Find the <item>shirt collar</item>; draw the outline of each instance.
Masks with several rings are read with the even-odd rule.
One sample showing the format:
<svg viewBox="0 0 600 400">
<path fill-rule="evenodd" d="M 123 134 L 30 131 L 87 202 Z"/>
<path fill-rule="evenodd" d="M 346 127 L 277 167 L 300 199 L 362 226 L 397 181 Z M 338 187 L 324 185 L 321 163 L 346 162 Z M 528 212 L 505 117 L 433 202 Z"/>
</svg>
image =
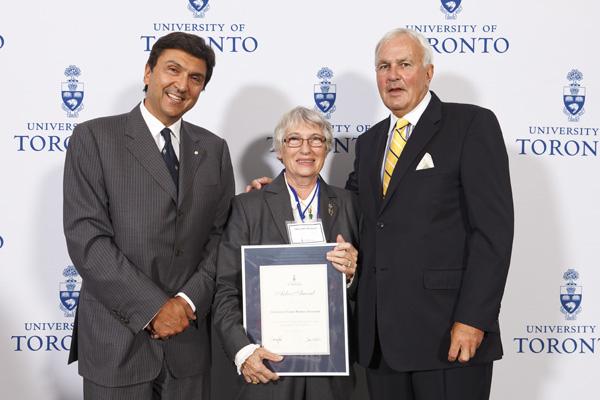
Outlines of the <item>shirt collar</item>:
<svg viewBox="0 0 600 400">
<path fill-rule="evenodd" d="M 140 104 L 140 109 L 142 116 L 155 140 L 161 135 L 160 133 L 166 126 L 148 110 L 145 106 L 143 100 Z M 180 117 L 176 122 L 169 126 L 168 127 L 171 131 L 177 142 L 180 142 L 180 135 L 182 120 Z"/>
<path fill-rule="evenodd" d="M 291 185 L 288 182 L 286 175 L 284 171 L 284 177 L 286 185 L 292 201 L 295 206 L 295 199 L 291 189 Z M 317 187 L 316 183 L 315 185 L 305 200 L 299 198 L 301 202 L 308 201 L 312 198 Z"/>
<path fill-rule="evenodd" d="M 284 171 L 284 177 L 290 200 L 292 211 L 294 218 L 295 222 L 299 223 L 303 222 L 301 218 L 300 214 L 297 208 L 297 204 L 295 200 L 295 197 L 287 180 L 286 175 Z M 313 197 L 317 188 L 317 185 L 315 185 L 305 200 L 299 199 L 302 207 L 304 208 L 306 205 Z M 307 212 L 305 220 L 307 222 L 317 220 L 318 216 L 316 212 L 314 212 L 312 220 Z M 314 210 L 318 210 L 318 204 L 319 198 L 317 197 L 312 205 Z"/>
<path fill-rule="evenodd" d="M 428 90 L 423 99 L 419 102 L 415 108 L 402 117 L 408 121 L 412 127 L 416 126 L 421 117 L 428 105 L 432 97 L 430 92 Z M 394 114 L 390 114 L 390 126 L 392 130 L 395 126 L 398 119 Z"/>
</svg>

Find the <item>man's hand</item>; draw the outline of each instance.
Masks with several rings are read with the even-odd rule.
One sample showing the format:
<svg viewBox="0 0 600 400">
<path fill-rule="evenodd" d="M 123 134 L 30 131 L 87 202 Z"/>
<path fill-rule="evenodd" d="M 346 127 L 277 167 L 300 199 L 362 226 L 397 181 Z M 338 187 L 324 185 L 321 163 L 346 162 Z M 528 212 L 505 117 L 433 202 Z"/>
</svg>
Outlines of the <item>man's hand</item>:
<svg viewBox="0 0 600 400">
<path fill-rule="evenodd" d="M 473 358 L 482 341 L 485 333 L 479 329 L 459 322 L 455 322 L 451 330 L 451 341 L 448 356 L 448 361 L 453 362 L 457 360 L 462 363 L 468 362 L 472 358 Z"/>
<path fill-rule="evenodd" d="M 356 271 L 358 256 L 358 252 L 351 243 L 345 241 L 342 235 L 338 234 L 336 238 L 337 246 L 332 250 L 327 253 L 327 258 L 337 270 L 345 274 L 348 281 L 352 279 Z"/>
<path fill-rule="evenodd" d="M 274 353 L 272 353 L 261 347 L 255 350 L 244 362 L 239 370 L 243 375 L 246 382 L 257 384 L 258 382 L 267 383 L 270 381 L 275 381 L 279 379 L 279 376 L 275 373 L 269 370 L 264 364 L 262 360 L 264 359 L 276 362 L 282 361 L 283 357 Z"/>
<path fill-rule="evenodd" d="M 257 178 L 253 180 L 252 180 L 250 184 L 246 186 L 245 191 L 245 192 L 249 192 L 252 190 L 260 190 L 264 184 L 265 185 L 272 183 L 272 179 L 268 177 L 260 177 L 262 178 Z"/>
<path fill-rule="evenodd" d="M 165 340 L 184 331 L 189 325 L 189 320 L 195 320 L 196 317 L 193 311 L 187 302 L 182 297 L 175 297 L 168 300 L 162 307 L 150 323 L 149 326 L 151 333 L 152 339 L 161 339 Z"/>
</svg>

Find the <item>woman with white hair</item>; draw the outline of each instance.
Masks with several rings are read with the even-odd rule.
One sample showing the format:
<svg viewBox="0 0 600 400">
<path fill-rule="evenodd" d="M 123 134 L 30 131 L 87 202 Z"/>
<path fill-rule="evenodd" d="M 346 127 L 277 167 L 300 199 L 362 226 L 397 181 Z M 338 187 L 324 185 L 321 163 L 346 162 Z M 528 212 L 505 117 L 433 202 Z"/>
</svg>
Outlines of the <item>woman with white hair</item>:
<svg viewBox="0 0 600 400">
<path fill-rule="evenodd" d="M 214 323 L 226 353 L 235 363 L 246 384 L 242 385 L 237 399 L 291 399 L 295 400 L 316 399 L 346 399 L 351 395 L 354 378 L 352 373 L 348 376 L 292 376 L 280 377 L 265 365 L 264 360 L 273 363 L 281 362 L 283 357 L 273 353 L 250 340 L 242 324 L 241 254 L 240 249 L 242 245 L 274 244 L 290 244 L 285 221 L 300 223 L 321 221 L 326 241 L 339 243 L 327 256 L 333 266 L 346 275 L 347 282 L 352 282 L 357 267 L 358 253 L 354 245 L 358 236 L 358 219 L 352 193 L 327 185 L 319 175 L 332 144 L 332 127 L 318 112 L 302 107 L 296 107 L 284 115 L 275 130 L 274 147 L 284 168 L 277 178 L 261 189 L 236 196 L 233 202 L 232 213 L 221 241 L 217 266 L 217 287 L 213 307 Z"/>
</svg>

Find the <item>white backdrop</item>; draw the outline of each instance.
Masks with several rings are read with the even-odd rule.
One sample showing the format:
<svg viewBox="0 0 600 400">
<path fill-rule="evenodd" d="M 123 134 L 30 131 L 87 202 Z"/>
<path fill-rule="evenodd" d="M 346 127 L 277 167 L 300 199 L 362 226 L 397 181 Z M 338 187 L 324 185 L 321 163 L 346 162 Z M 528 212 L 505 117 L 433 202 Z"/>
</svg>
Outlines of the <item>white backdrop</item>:
<svg viewBox="0 0 600 400">
<path fill-rule="evenodd" d="M 82 390 L 75 366 L 66 366 L 74 302 L 80 278 L 71 275 L 62 230 L 62 172 L 66 143 L 74 125 L 87 119 L 130 111 L 142 98 L 142 76 L 148 48 L 156 38 L 174 30 L 184 30 L 210 38 L 218 56 L 213 78 L 186 119 L 214 131 L 229 141 L 239 192 L 252 177 L 275 174 L 281 168 L 270 150 L 269 136 L 280 115 L 296 105 L 315 106 L 313 95 L 319 69 L 329 67 L 337 96 L 330 120 L 336 129 L 337 151 L 329 157 L 324 176 L 330 183 L 343 186 L 354 155 L 352 139 L 388 114 L 378 98 L 374 76 L 373 51 L 378 38 L 395 26 L 422 30 L 436 48 L 433 90 L 444 100 L 479 104 L 495 111 L 502 126 L 510 160 L 516 212 L 516 233 L 510 274 L 500 317 L 506 357 L 495 365 L 492 399 L 558 400 L 567 397 L 596 399 L 600 349 L 599 224 L 598 134 L 600 130 L 600 60 L 596 49 L 598 3 L 584 0 L 539 2 L 471 0 L 456 1 L 459 12 L 444 11 L 441 0 L 409 1 L 272 1 L 210 0 L 200 16 L 194 16 L 186 0 L 133 2 L 33 1 L 0 4 L 0 80 L 3 91 L 0 136 L 0 274 L 0 391 L 2 398 L 33 399 L 78 399 Z M 83 102 L 75 101 L 69 111 L 60 91 L 83 91 Z M 79 76 L 63 74 L 71 64 L 79 70 Z M 73 89 L 64 86 L 71 77 Z"/>
</svg>

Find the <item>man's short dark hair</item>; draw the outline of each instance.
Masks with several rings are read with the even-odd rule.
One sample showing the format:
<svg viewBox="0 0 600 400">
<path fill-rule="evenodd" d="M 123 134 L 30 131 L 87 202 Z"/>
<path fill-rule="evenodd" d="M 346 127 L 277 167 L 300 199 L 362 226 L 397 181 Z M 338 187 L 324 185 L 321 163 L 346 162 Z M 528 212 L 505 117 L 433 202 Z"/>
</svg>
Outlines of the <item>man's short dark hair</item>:
<svg viewBox="0 0 600 400">
<path fill-rule="evenodd" d="M 151 71 L 153 70 L 159 57 L 163 50 L 172 49 L 181 50 L 195 57 L 205 61 L 207 69 L 204 85 L 204 89 L 211 78 L 213 69 L 215 65 L 215 54 L 212 48 L 199 36 L 183 32 L 172 32 L 158 39 L 152 47 L 147 63 Z M 147 84 L 143 89 L 147 92 Z"/>
</svg>

